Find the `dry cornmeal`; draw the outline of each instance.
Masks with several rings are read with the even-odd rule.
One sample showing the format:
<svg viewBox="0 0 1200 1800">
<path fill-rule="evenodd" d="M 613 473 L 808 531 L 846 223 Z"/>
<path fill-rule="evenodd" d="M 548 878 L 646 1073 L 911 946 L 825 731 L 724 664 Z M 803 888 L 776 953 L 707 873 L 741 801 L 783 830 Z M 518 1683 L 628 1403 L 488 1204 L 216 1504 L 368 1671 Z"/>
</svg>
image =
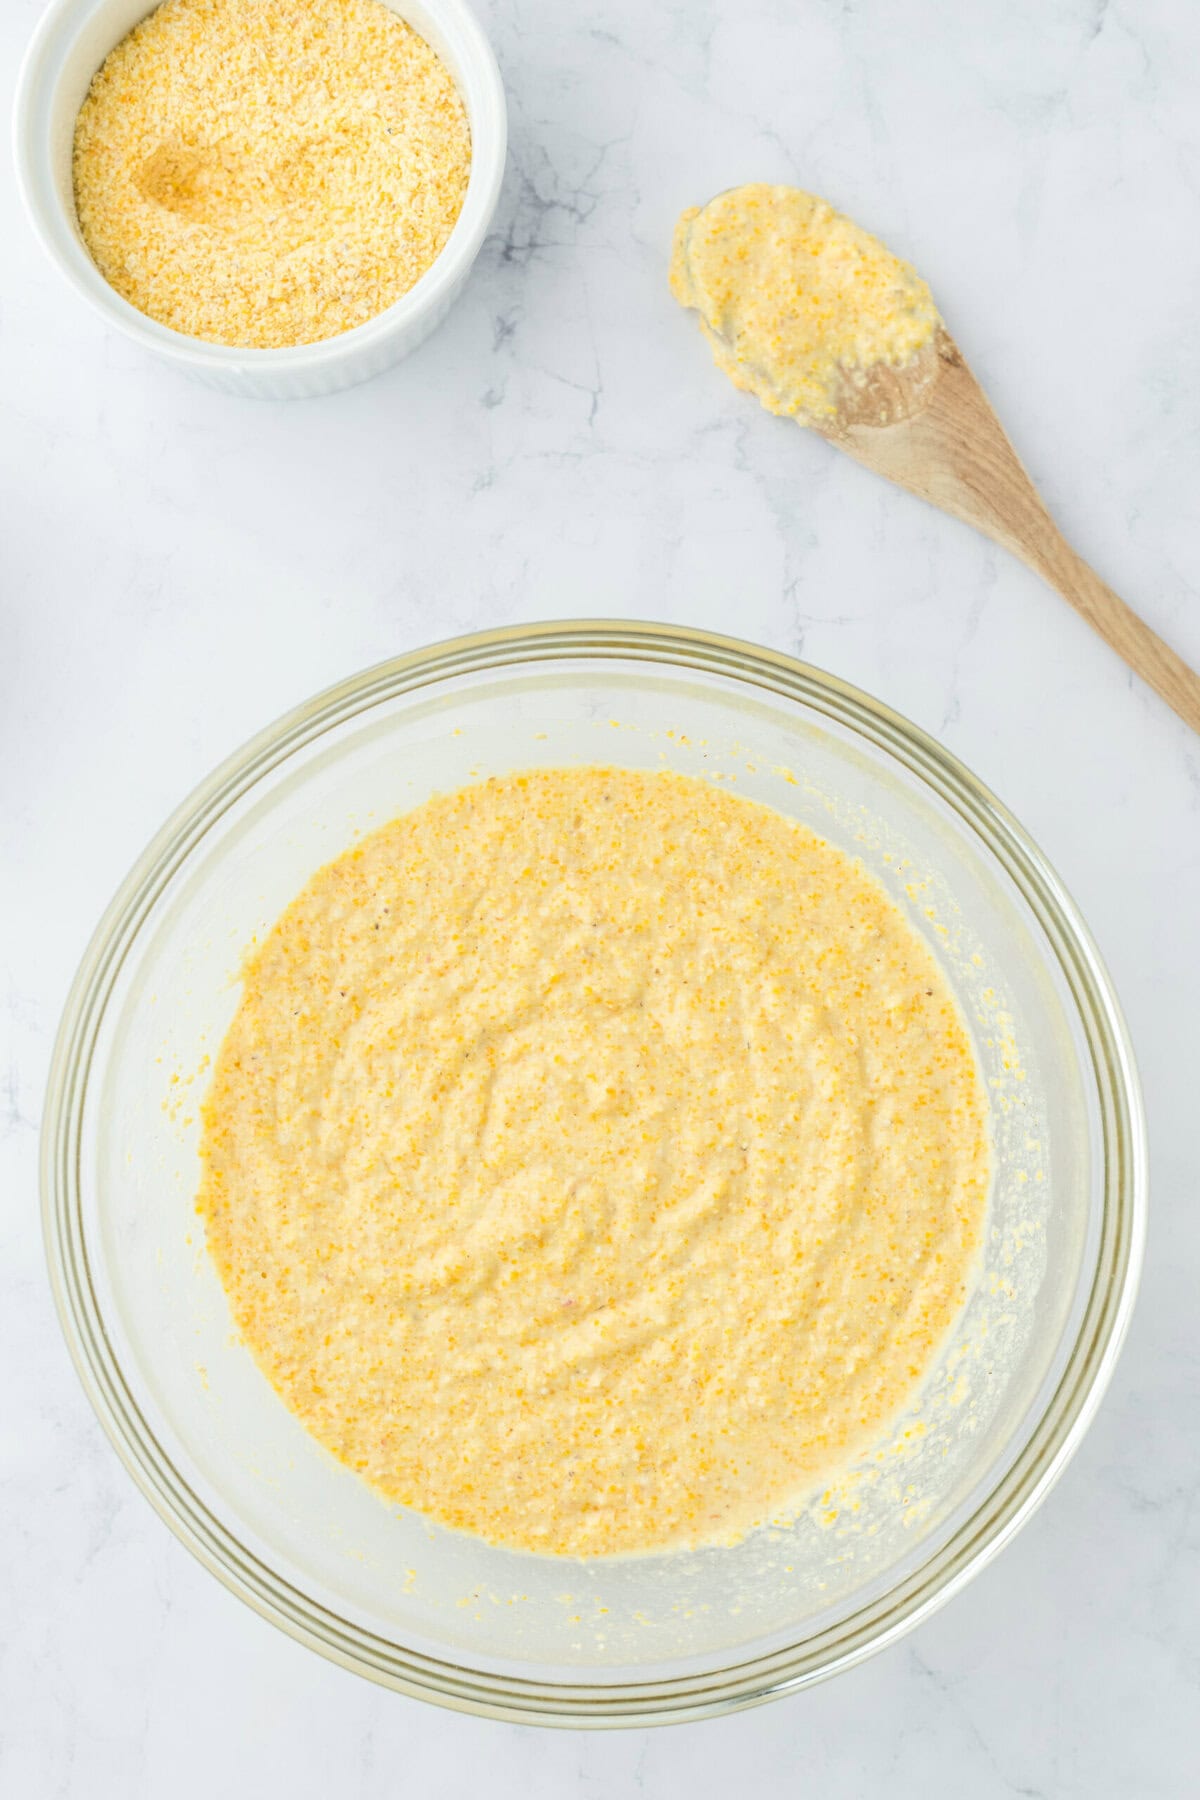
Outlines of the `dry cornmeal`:
<svg viewBox="0 0 1200 1800">
<path fill-rule="evenodd" d="M 835 416 L 844 380 L 877 364 L 901 367 L 932 339 L 941 321 L 928 287 L 915 271 L 867 232 L 819 198 L 793 187 L 749 184 L 720 193 L 704 207 L 685 210 L 676 229 L 670 280 L 676 299 L 697 311 L 716 363 L 737 386 L 754 394 L 769 410 L 818 425 Z"/>
<path fill-rule="evenodd" d="M 390 1498 L 500 1544 L 577 1556 L 659 1549 L 739 1536 L 884 1433 L 933 1360 L 968 1291 L 985 1211 L 989 1156 L 982 1085 L 966 1030 L 931 951 L 860 865 L 778 813 L 686 777 L 581 766 L 497 779 L 435 799 L 373 834 L 315 875 L 246 964 L 241 1002 L 218 1058 L 204 1113 L 201 1215 L 239 1329 L 273 1386 L 321 1442 Z"/>
<path fill-rule="evenodd" d="M 77 216 L 86 246 L 107 281 L 137 309 L 179 332 L 218 343 L 261 348 L 312 343 L 363 324 L 399 299 L 431 265 L 445 244 L 463 204 L 470 168 L 470 128 L 449 71 L 419 35 L 379 0 L 166 0 L 115 47 L 91 82 L 74 131 L 74 179 Z"/>
</svg>

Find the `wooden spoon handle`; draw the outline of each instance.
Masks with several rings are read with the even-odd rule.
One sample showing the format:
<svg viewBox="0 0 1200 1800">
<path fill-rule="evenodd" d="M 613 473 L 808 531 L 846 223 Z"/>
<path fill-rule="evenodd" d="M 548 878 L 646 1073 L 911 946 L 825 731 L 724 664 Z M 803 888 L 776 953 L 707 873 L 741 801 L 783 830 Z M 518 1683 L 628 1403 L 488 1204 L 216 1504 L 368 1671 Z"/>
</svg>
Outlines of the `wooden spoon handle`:
<svg viewBox="0 0 1200 1800">
<path fill-rule="evenodd" d="M 1068 546 L 957 346 L 944 330 L 898 388 L 895 373 L 881 369 L 877 383 L 866 383 L 827 438 L 856 460 L 982 531 L 1038 572 L 1191 727 L 1200 734 L 1200 677 Z"/>
<path fill-rule="evenodd" d="M 1052 585 L 1145 682 L 1153 688 L 1193 730 L 1200 734 L 1200 676 L 1072 550 L 1056 528 L 1051 527 L 1055 541 L 1048 545 L 1028 544 L 1019 551 L 1023 559 Z"/>
</svg>

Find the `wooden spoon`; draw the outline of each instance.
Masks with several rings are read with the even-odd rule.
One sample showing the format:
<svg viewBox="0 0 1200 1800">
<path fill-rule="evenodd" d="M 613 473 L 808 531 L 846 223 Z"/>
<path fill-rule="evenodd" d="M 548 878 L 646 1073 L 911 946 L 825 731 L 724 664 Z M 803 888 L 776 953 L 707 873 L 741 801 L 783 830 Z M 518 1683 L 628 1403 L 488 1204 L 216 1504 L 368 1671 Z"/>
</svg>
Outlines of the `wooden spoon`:
<svg viewBox="0 0 1200 1800">
<path fill-rule="evenodd" d="M 984 532 L 1043 576 L 1194 731 L 1200 732 L 1200 678 L 1071 548 L 1057 527 L 958 348 L 943 327 L 931 342 L 901 369 L 878 363 L 863 374 L 847 377 L 835 420 L 815 426 L 825 438 L 862 464 Z"/>
</svg>

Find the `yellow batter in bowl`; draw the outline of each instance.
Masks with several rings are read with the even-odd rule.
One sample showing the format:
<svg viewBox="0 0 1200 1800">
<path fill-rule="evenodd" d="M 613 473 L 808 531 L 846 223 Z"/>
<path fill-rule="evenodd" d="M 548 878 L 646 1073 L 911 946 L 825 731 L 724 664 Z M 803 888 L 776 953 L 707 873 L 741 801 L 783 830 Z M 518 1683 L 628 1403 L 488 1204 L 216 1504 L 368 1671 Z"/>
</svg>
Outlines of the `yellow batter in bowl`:
<svg viewBox="0 0 1200 1800">
<path fill-rule="evenodd" d="M 577 766 L 497 778 L 427 802 L 318 871 L 245 965 L 243 999 L 219 1055 L 205 1107 L 199 1211 L 239 1329 L 273 1386 L 321 1442 L 390 1498 L 501 1545 L 580 1557 L 730 1540 L 791 1505 L 884 1433 L 919 1387 L 966 1296 L 980 1243 L 990 1172 L 985 1098 L 967 1031 L 930 950 L 876 883 L 842 852 L 770 809 L 686 776 Z"/>
</svg>

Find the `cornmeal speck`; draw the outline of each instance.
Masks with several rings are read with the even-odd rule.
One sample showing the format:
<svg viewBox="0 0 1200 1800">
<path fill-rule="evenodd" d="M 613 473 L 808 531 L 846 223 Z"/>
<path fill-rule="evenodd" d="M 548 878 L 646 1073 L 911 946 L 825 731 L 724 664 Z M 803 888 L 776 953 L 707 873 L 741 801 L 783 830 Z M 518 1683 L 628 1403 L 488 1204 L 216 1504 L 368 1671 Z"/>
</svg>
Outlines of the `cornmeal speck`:
<svg viewBox="0 0 1200 1800">
<path fill-rule="evenodd" d="M 502 1545 L 587 1557 L 732 1539 L 812 1489 L 883 1434 L 927 1370 L 968 1292 L 986 1204 L 988 1150 L 983 1089 L 964 1025 L 931 952 L 861 865 L 769 808 L 677 775 L 580 766 L 497 778 L 433 800 L 374 833 L 316 874 L 245 965 L 242 1001 L 218 1057 L 204 1111 L 200 1213 L 239 1329 L 276 1390 L 323 1444 L 390 1498 Z"/>
<path fill-rule="evenodd" d="M 274 348 L 320 341 L 364 323 L 397 301 L 430 267 L 450 235 L 465 198 L 470 166 L 469 127 L 453 78 L 428 44 L 380 0 L 166 0 L 115 46 L 92 81 L 76 123 L 73 164 L 76 211 L 85 245 L 107 281 L 140 312 L 181 333 L 227 345 Z"/>
</svg>

